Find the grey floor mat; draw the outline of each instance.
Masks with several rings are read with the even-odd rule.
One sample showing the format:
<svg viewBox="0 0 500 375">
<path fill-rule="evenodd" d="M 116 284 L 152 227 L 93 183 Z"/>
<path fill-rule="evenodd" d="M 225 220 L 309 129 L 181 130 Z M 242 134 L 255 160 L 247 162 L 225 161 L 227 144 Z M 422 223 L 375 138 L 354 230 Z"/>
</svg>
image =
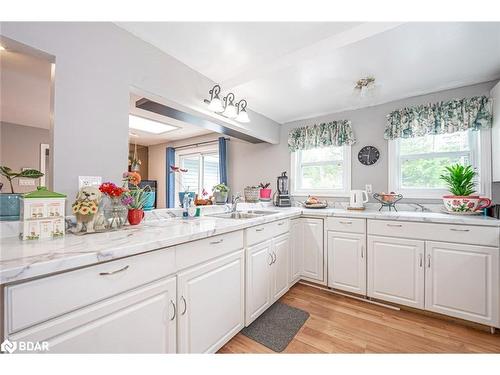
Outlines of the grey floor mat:
<svg viewBox="0 0 500 375">
<path fill-rule="evenodd" d="M 276 352 L 282 352 L 288 345 L 309 317 L 309 313 L 282 303 L 276 302 L 266 311 L 250 325 L 242 330 L 241 333 Z"/>
</svg>

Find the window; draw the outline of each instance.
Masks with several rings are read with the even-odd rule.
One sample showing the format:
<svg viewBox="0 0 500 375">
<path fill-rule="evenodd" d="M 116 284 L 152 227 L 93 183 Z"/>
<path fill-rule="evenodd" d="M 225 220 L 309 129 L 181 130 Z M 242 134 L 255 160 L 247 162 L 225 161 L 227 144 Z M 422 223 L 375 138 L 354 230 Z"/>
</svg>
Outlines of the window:
<svg viewBox="0 0 500 375">
<path fill-rule="evenodd" d="M 485 152 L 481 153 L 481 145 L 488 141 L 487 136 L 489 131 L 465 131 L 453 133 L 427 136 L 389 141 L 389 190 L 401 193 L 406 197 L 421 198 L 439 198 L 447 192 L 445 184 L 439 177 L 444 171 L 445 166 L 457 163 L 472 165 L 478 172 L 478 178 L 476 182 L 478 194 L 488 195 L 491 189 L 487 186 L 491 178 L 487 170 L 489 163 Z"/>
<path fill-rule="evenodd" d="M 340 147 L 329 147 L 306 150 L 300 150 L 292 153 L 292 159 L 291 190 L 292 195 L 307 195 L 312 194 L 322 196 L 345 196 L 349 192 L 351 179 L 350 172 L 350 160 L 351 146 L 342 146 Z"/>
<path fill-rule="evenodd" d="M 204 188 L 209 194 L 211 194 L 213 187 L 219 183 L 219 156 L 217 151 L 212 151 L 193 153 L 191 153 L 187 150 L 178 154 L 178 164 L 180 167 L 188 170 L 187 172 L 178 174 L 176 179 L 177 191 L 181 192 L 186 190 L 193 191 L 200 195 L 201 195 Z"/>
</svg>

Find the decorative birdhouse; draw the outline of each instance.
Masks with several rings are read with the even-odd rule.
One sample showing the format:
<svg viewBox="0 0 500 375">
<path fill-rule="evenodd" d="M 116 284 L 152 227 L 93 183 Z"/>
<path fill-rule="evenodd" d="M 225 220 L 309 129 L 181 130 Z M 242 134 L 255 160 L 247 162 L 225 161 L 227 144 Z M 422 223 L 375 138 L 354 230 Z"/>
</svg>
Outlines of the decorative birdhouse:
<svg viewBox="0 0 500 375">
<path fill-rule="evenodd" d="M 20 236 L 24 240 L 31 240 L 62 237 L 65 233 L 65 205 L 66 195 L 49 191 L 44 187 L 38 187 L 36 191 L 24 194 L 21 200 L 21 220 L 23 223 L 23 231 Z"/>
</svg>

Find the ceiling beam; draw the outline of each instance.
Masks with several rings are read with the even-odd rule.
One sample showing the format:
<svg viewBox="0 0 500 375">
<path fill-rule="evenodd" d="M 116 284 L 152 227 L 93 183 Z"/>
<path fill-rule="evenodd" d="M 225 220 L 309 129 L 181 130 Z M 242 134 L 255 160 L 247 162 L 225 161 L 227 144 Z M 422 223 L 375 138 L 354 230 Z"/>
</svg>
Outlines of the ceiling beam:
<svg viewBox="0 0 500 375">
<path fill-rule="evenodd" d="M 295 65 L 300 61 L 309 59 L 313 56 L 317 56 L 325 53 L 325 51 L 331 52 L 335 50 L 395 28 L 403 23 L 389 22 L 367 22 L 321 40 L 305 47 L 296 50 L 279 57 L 260 62 L 258 65 L 248 69 L 243 69 L 230 78 L 220 83 L 225 89 L 231 89 L 261 77 L 267 74 L 288 68 Z"/>
</svg>

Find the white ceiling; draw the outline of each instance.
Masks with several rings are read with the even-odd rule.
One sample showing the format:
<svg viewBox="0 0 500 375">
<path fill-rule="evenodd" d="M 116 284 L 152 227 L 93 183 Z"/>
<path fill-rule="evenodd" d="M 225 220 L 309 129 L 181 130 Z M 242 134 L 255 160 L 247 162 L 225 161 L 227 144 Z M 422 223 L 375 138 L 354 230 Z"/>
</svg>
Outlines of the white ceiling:
<svg viewBox="0 0 500 375">
<path fill-rule="evenodd" d="M 281 123 L 309 117 L 379 104 L 403 98 L 500 78 L 500 23 L 309 23 L 211 23 L 125 22 L 118 25 L 222 85 L 223 92 L 235 91 L 237 98 L 243 97 L 248 100 L 250 108 Z M 377 91 L 373 97 L 363 99 L 353 93 L 354 82 L 369 75 L 376 77 Z"/>
<path fill-rule="evenodd" d="M 19 52 L 7 45 L 7 50 L 0 51 L 0 121 L 22 125 L 48 129 L 50 125 L 51 108 L 50 104 L 51 100 L 51 62 L 43 59 Z"/>
<path fill-rule="evenodd" d="M 179 121 L 172 118 L 163 116 L 149 111 L 138 108 L 135 105 L 136 101 L 142 98 L 142 96 L 132 93 L 130 96 L 130 113 L 146 118 L 174 126 L 179 128 L 162 134 L 152 134 L 134 129 L 130 129 L 130 132 L 134 134 L 133 136 L 129 135 L 129 139 L 130 143 L 136 143 L 140 145 L 148 146 L 158 144 L 167 143 L 175 141 L 199 136 L 209 134 L 218 134 L 206 129 L 188 123 Z"/>
</svg>

